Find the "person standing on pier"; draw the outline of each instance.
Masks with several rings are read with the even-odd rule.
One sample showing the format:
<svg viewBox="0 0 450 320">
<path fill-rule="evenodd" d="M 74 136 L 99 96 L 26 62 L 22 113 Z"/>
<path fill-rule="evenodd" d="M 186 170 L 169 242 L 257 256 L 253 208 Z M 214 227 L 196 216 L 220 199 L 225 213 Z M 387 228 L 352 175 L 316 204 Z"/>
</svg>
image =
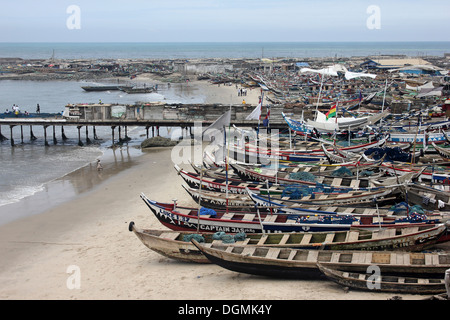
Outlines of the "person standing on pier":
<svg viewBox="0 0 450 320">
<path fill-rule="evenodd" d="M 37 114 L 40 114 L 40 106 L 41 105 L 37 104 L 36 111 Z"/>
</svg>

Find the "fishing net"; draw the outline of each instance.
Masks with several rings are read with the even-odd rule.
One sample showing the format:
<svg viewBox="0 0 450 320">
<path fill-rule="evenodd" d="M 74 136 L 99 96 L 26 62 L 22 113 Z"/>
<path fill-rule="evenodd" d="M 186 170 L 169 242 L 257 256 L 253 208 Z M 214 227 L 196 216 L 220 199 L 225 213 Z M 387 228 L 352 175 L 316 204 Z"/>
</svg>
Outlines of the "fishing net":
<svg viewBox="0 0 450 320">
<path fill-rule="evenodd" d="M 396 204 L 392 206 L 391 206 L 390 210 L 394 212 L 394 214 L 397 214 L 405 212 L 409 209 L 409 205 L 405 202 L 401 202 Z"/>
<path fill-rule="evenodd" d="M 294 185 L 286 186 L 283 190 L 281 197 L 283 198 L 287 198 L 291 200 L 296 200 L 304 198 L 302 197 L 310 196 L 310 199 L 315 199 L 316 193 L 324 194 L 335 193 L 344 193 L 348 191 L 344 190 L 336 189 L 333 187 L 325 187 L 323 184 L 318 183 L 314 186 Z"/>
<path fill-rule="evenodd" d="M 400 219 L 399 220 L 399 221 L 406 222 L 416 222 L 427 221 L 428 218 L 427 218 L 425 210 L 419 205 L 410 206 L 406 203 L 405 202 L 401 202 L 391 207 L 390 209 L 396 214 L 402 213 L 403 214 L 407 214 L 407 216 Z"/>
<path fill-rule="evenodd" d="M 206 207 L 201 207 L 200 210 L 199 214 L 202 215 L 207 215 L 216 216 L 217 214 L 213 209 L 205 208 Z"/>
<path fill-rule="evenodd" d="M 221 237 L 225 235 L 227 233 L 223 232 L 217 232 L 215 233 L 214 233 L 212 238 L 214 239 L 212 240 L 221 240 Z"/>
<path fill-rule="evenodd" d="M 313 193 L 314 189 L 312 188 L 307 187 L 309 186 L 305 186 L 291 187 L 289 186 L 284 189 L 282 193 L 282 198 L 287 197 L 292 200 L 300 199 L 304 197 L 309 195 L 313 196 L 315 194 Z"/>
<path fill-rule="evenodd" d="M 246 237 L 246 234 L 243 232 L 238 233 L 234 235 L 228 234 L 224 232 L 217 232 L 213 234 L 213 240 L 220 240 L 224 243 L 234 243 L 237 241 L 244 241 Z"/>
<path fill-rule="evenodd" d="M 183 241 L 186 242 L 191 242 L 192 238 L 193 239 L 200 243 L 204 243 L 205 242 L 205 238 L 201 235 L 199 234 L 188 234 L 183 236 Z"/>
<path fill-rule="evenodd" d="M 383 148 L 370 148 L 365 151 L 364 154 L 370 156 L 370 154 L 373 158 L 373 159 L 377 160 L 381 159 L 386 154 L 385 161 L 392 161 L 409 162 L 411 159 L 411 155 L 408 153 L 404 151 L 399 147 L 392 147 L 394 148 L 385 147 Z"/>
<path fill-rule="evenodd" d="M 246 237 L 246 233 L 244 232 L 239 232 L 241 233 L 237 233 L 234 237 L 235 241 L 244 241 Z"/>
<path fill-rule="evenodd" d="M 352 176 L 352 173 L 347 167 L 343 166 L 335 170 L 331 173 L 332 176 L 337 177 L 345 177 Z"/>
<path fill-rule="evenodd" d="M 359 175 L 364 177 L 368 177 L 373 175 L 375 173 L 372 171 L 368 170 L 364 170 L 360 172 Z"/>
<path fill-rule="evenodd" d="M 290 179 L 295 180 L 303 181 L 314 182 L 316 179 L 316 177 L 312 174 L 308 172 L 296 172 L 290 174 Z"/>
</svg>

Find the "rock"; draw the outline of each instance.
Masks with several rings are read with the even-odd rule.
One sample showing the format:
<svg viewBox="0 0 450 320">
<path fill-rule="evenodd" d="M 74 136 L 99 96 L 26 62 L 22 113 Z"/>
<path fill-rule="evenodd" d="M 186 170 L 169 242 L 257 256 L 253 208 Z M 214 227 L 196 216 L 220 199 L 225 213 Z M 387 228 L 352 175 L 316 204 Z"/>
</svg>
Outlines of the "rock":
<svg viewBox="0 0 450 320">
<path fill-rule="evenodd" d="M 141 144 L 141 148 L 161 147 L 168 147 L 175 146 L 177 143 L 177 141 L 172 141 L 171 139 L 162 137 L 154 137 L 144 140 Z"/>
</svg>

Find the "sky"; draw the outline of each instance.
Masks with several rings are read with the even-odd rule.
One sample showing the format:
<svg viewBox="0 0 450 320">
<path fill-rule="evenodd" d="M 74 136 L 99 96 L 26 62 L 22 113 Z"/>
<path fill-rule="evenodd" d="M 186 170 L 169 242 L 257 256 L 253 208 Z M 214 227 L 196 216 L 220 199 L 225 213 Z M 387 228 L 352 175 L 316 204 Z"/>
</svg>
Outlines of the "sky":
<svg viewBox="0 0 450 320">
<path fill-rule="evenodd" d="M 145 0 L 39 0 L 0 0 L 0 42 L 260 42 L 309 42 L 340 41 L 450 41 L 450 0 L 341 0 L 165 0 L 161 1 Z M 79 13 L 69 9 L 74 6 L 79 9 Z"/>
</svg>

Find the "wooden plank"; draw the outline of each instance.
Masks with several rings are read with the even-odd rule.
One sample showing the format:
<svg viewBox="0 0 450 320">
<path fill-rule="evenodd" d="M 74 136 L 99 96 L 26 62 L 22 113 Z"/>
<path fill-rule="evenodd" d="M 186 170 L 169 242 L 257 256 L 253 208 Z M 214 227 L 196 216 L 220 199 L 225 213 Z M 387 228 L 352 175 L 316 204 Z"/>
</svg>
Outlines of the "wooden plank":
<svg viewBox="0 0 450 320">
<path fill-rule="evenodd" d="M 309 262 L 317 262 L 318 258 L 319 250 L 310 250 L 308 253 L 308 255 L 306 261 Z"/>
<path fill-rule="evenodd" d="M 267 240 L 268 236 L 269 235 L 262 235 L 260 239 L 257 244 L 258 245 L 263 245 L 266 240 Z"/>
<path fill-rule="evenodd" d="M 428 279 L 424 279 L 420 278 L 418 280 L 418 284 L 429 284 L 429 280 Z"/>
<path fill-rule="evenodd" d="M 401 231 L 402 235 L 417 233 L 419 231 L 419 227 L 409 227 L 407 228 L 403 228 Z"/>
<path fill-rule="evenodd" d="M 354 252 L 352 256 L 352 260 L 351 263 L 354 264 L 361 264 L 365 263 L 365 253 L 363 252 Z"/>
<path fill-rule="evenodd" d="M 342 178 L 334 178 L 332 182 L 329 184 L 332 186 L 341 186 L 342 180 Z"/>
<path fill-rule="evenodd" d="M 276 218 L 277 220 L 277 215 L 268 215 L 262 220 L 265 222 L 275 222 Z"/>
<path fill-rule="evenodd" d="M 291 237 L 290 236 L 289 234 L 284 234 L 279 243 L 281 245 L 282 245 L 286 244 L 287 240 Z"/>
<path fill-rule="evenodd" d="M 359 236 L 359 232 L 357 231 L 348 231 L 347 234 L 346 238 L 346 242 L 353 242 L 358 241 Z"/>
<path fill-rule="evenodd" d="M 255 217 L 255 214 L 245 214 L 242 220 L 247 221 L 253 221 Z"/>
<path fill-rule="evenodd" d="M 302 245 L 304 245 L 309 244 L 312 237 L 312 234 L 305 234 L 300 243 Z"/>
<path fill-rule="evenodd" d="M 351 188 L 355 188 L 355 189 L 359 188 L 360 180 L 352 180 L 351 184 L 350 185 Z"/>
<path fill-rule="evenodd" d="M 437 256 L 433 254 L 425 254 L 425 265 L 438 265 L 439 263 L 439 261 L 438 256 Z"/>
<path fill-rule="evenodd" d="M 176 233 L 168 232 L 164 232 L 158 237 L 171 240 L 175 240 L 179 235 L 181 233 L 175 232 Z"/>
<path fill-rule="evenodd" d="M 231 219 L 234 215 L 236 213 L 226 213 L 221 217 L 224 219 Z"/>
<path fill-rule="evenodd" d="M 280 248 L 270 248 L 267 253 L 266 256 L 266 258 L 272 259 L 276 259 L 278 256 L 280 252 Z"/>
<path fill-rule="evenodd" d="M 241 241 L 236 241 L 235 244 L 240 245 L 245 245 L 249 243 L 250 239 L 251 238 L 246 238 L 245 240 Z"/>
<path fill-rule="evenodd" d="M 330 260 L 331 263 L 337 263 L 339 262 L 340 254 L 339 252 L 333 252 Z"/>
<path fill-rule="evenodd" d="M 335 233 L 328 233 L 326 236 L 325 241 L 324 239 L 324 243 L 332 243 L 334 239 L 335 235 Z"/>
<path fill-rule="evenodd" d="M 245 255 L 249 256 L 253 254 L 255 252 L 256 248 L 257 247 L 245 247 L 242 252 L 241 255 Z M 232 247 L 234 246 L 229 246 Z M 228 251 L 228 248 L 227 249 Z"/>
<path fill-rule="evenodd" d="M 287 260 L 294 260 L 292 259 L 296 256 L 297 252 L 298 251 L 292 250 L 290 252 Z"/>
<path fill-rule="evenodd" d="M 353 213 L 353 211 L 357 208 L 346 208 L 343 212 L 343 213 L 347 213 L 348 214 Z"/>
</svg>

